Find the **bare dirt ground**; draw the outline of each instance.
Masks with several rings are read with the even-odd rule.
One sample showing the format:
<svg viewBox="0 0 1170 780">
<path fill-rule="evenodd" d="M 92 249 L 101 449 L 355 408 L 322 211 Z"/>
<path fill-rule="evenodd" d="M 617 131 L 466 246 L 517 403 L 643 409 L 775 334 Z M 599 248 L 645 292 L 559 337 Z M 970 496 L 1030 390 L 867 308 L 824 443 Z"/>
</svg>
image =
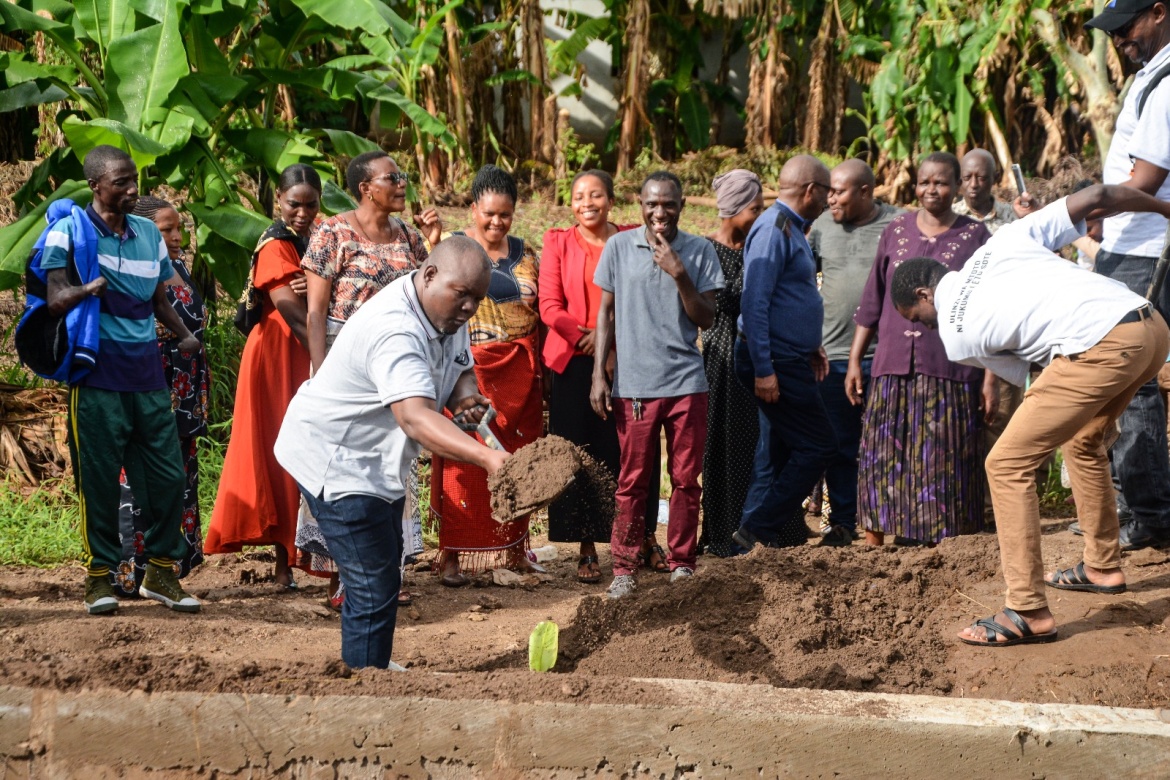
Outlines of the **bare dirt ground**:
<svg viewBox="0 0 1170 780">
<path fill-rule="evenodd" d="M 1148 550 L 1125 556 L 1130 592 L 1120 596 L 1051 592 L 1062 638 L 1053 644 L 1006 649 L 972 648 L 953 639 L 958 628 L 999 608 L 1002 592 L 995 536 L 981 535 L 946 541 L 935 549 L 880 548 L 762 550 L 733 561 L 704 556 L 694 579 L 670 586 L 665 576 L 644 572 L 635 596 L 615 603 L 603 598 L 603 585 L 577 584 L 574 549 L 560 544 L 560 559 L 550 564 L 551 582 L 512 589 L 488 584 L 456 590 L 444 589 L 429 571 L 407 573 L 416 604 L 400 611 L 394 655 L 410 672 L 349 671 L 339 661 L 339 617 L 324 606 L 324 583 L 301 575 L 299 591 L 278 591 L 270 581 L 272 561 L 263 554 L 217 556 L 185 581 L 205 603 L 201 616 L 181 616 L 151 602 L 129 601 L 112 617 L 89 617 L 83 611 L 80 569 L 0 568 L 0 682 L 32 687 L 386 695 L 653 703 L 632 678 L 679 678 L 803 687 L 1152 708 L 1170 706 L 1170 552 Z M 536 623 L 547 618 L 561 625 L 560 657 L 553 673 L 541 675 L 527 670 L 527 636 Z M 1079 561 L 1080 541 L 1064 530 L 1067 520 L 1045 520 L 1045 563 L 1067 567 Z"/>
</svg>

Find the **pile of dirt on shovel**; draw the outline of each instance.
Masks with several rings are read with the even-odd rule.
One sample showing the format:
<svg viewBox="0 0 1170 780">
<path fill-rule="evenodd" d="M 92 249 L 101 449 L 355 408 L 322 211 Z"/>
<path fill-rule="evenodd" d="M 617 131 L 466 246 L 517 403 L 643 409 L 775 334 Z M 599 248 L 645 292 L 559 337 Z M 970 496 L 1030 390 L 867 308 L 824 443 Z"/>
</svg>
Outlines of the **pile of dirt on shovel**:
<svg viewBox="0 0 1170 780">
<path fill-rule="evenodd" d="M 958 589 L 991 579 L 995 574 L 994 537 L 983 535 L 946 540 L 936 549 L 855 546 L 845 557 L 838 550 L 805 546 L 783 550 L 758 548 L 746 557 L 712 562 L 687 581 L 652 588 L 644 587 L 623 599 L 587 598 L 580 603 L 573 624 L 561 632 L 559 670 L 636 678 L 677 677 L 732 682 L 766 682 L 777 686 L 935 694 L 948 694 L 955 685 L 954 670 L 948 667 L 948 647 L 938 625 Z"/>
<path fill-rule="evenodd" d="M 510 521 L 526 510 L 546 504 L 564 492 L 582 469 L 585 455 L 577 446 L 565 439 L 549 435 L 521 448 L 511 455 L 500 469 L 488 479 L 488 487 L 491 493 L 491 510 L 493 518 L 500 522 Z"/>
</svg>

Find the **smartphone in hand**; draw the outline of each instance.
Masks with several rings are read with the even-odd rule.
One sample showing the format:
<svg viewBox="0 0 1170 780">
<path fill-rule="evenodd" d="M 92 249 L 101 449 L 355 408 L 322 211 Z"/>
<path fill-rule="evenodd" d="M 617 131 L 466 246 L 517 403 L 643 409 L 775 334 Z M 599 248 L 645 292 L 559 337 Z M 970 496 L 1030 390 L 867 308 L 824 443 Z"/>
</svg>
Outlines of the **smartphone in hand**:
<svg viewBox="0 0 1170 780">
<path fill-rule="evenodd" d="M 1021 166 L 1018 164 L 1013 164 L 1011 167 L 1013 177 L 1015 181 L 1018 192 L 1021 196 L 1027 192 L 1026 185 Z"/>
</svg>

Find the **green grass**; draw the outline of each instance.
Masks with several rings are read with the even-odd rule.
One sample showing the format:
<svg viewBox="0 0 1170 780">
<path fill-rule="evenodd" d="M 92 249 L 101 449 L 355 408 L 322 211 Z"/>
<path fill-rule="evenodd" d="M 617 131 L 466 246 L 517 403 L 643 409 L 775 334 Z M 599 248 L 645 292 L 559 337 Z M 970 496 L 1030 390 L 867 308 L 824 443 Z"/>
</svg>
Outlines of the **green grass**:
<svg viewBox="0 0 1170 780">
<path fill-rule="evenodd" d="M 14 479 L 6 478 L 0 485 L 0 565 L 18 565 L 49 566 L 78 561 L 83 554 L 79 530 L 80 516 L 71 480 L 46 481 L 34 490 L 23 489 Z"/>
</svg>

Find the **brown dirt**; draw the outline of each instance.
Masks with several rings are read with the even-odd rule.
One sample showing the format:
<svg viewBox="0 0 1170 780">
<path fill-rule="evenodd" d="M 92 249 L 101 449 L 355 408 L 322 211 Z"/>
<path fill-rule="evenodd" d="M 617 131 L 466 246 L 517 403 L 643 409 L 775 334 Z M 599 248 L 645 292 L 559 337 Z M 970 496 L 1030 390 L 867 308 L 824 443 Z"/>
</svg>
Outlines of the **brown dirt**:
<svg viewBox="0 0 1170 780">
<path fill-rule="evenodd" d="M 499 470 L 488 478 L 488 487 L 491 492 L 491 514 L 499 522 L 506 522 L 548 504 L 560 496 L 575 479 L 583 465 L 582 452 L 578 447 L 562 437 L 547 435 L 515 451 Z"/>
<path fill-rule="evenodd" d="M 995 536 L 981 535 L 946 541 L 935 550 L 886 548 L 760 550 L 735 561 L 702 557 L 697 577 L 671 586 L 666 577 L 643 571 L 636 595 L 615 603 L 603 598 L 603 587 L 576 583 L 576 546 L 558 545 L 561 557 L 549 565 L 552 580 L 539 586 L 444 589 L 429 572 L 408 572 L 407 585 L 416 595 L 415 607 L 400 611 L 394 658 L 412 669 L 407 674 L 347 670 L 339 662 L 338 617 L 323 606 L 324 584 L 302 576 L 299 592 L 280 592 L 270 583 L 272 558 L 258 554 L 219 556 L 185 581 L 205 602 L 204 614 L 184 617 L 152 603 L 126 602 L 115 617 L 87 617 L 81 608 L 83 574 L 77 569 L 0 568 L 0 682 L 38 687 L 389 695 L 565 701 L 644 701 L 650 694 L 630 678 L 679 678 L 774 685 L 1137 707 L 1170 707 L 1170 552 L 1146 550 L 1124 557 L 1131 590 L 1122 596 L 1052 593 L 1062 639 L 1054 644 L 993 650 L 964 646 L 953 638 L 959 628 L 998 609 L 1002 595 Z M 559 663 L 551 675 L 527 671 L 527 636 L 545 618 L 562 625 Z M 1079 559 L 1080 540 L 1063 530 L 1066 520 L 1045 520 L 1046 566 L 1070 566 Z"/>
</svg>

